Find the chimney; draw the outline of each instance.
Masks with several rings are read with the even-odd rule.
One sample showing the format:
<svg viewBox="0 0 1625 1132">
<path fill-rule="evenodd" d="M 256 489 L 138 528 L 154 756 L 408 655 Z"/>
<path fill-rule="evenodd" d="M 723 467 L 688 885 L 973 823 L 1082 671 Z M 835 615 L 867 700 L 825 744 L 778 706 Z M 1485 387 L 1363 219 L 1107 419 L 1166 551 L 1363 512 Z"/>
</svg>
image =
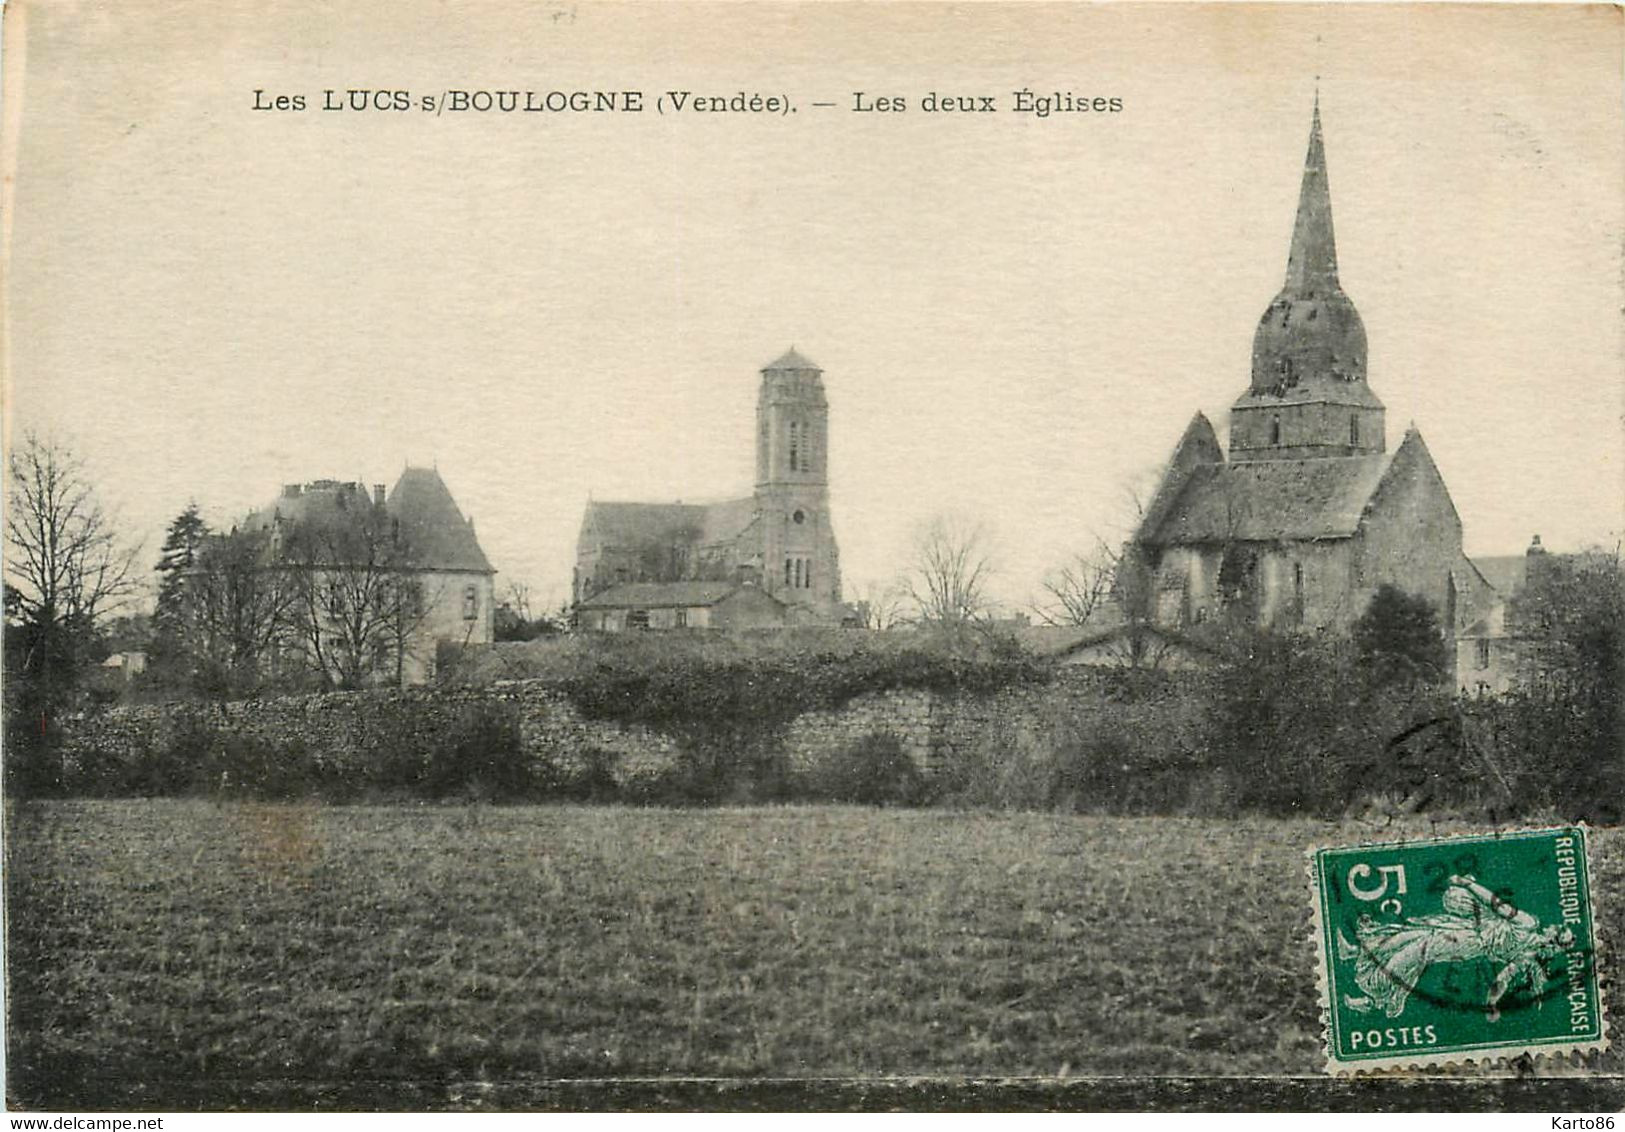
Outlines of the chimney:
<svg viewBox="0 0 1625 1132">
<path fill-rule="evenodd" d="M 1547 553 L 1542 545 L 1540 536 L 1535 534 L 1529 547 L 1525 554 L 1532 556 L 1541 555 Z"/>
<path fill-rule="evenodd" d="M 374 485 L 374 501 L 377 506 L 384 506 L 386 499 L 386 485 L 379 483 Z"/>
</svg>

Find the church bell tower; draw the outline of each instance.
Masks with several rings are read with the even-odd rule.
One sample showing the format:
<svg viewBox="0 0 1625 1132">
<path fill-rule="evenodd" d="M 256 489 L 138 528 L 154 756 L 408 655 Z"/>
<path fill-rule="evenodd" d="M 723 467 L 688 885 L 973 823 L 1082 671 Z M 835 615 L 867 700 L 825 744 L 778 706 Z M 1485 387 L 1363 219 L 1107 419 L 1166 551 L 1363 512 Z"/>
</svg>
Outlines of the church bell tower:
<svg viewBox="0 0 1625 1132">
<path fill-rule="evenodd" d="M 1232 405 L 1228 454 L 1232 460 L 1288 459 L 1376 454 L 1385 450 L 1384 407 L 1366 382 L 1367 338 L 1359 312 L 1340 286 L 1328 181 L 1317 95 L 1284 285 L 1263 314 L 1253 340 L 1251 387 Z"/>
<path fill-rule="evenodd" d="M 792 608 L 827 618 L 841 599 L 837 553 L 829 515 L 827 470 L 828 408 L 820 368 L 793 349 L 762 369 L 757 414 L 756 479 L 757 521 L 762 529 L 762 580 L 765 591 Z"/>
</svg>

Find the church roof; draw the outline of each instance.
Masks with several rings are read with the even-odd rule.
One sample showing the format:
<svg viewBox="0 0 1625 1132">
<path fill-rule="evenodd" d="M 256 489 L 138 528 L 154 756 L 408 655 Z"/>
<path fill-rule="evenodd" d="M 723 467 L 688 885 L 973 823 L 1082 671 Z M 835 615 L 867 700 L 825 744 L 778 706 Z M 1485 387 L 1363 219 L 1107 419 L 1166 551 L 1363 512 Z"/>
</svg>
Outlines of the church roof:
<svg viewBox="0 0 1625 1132">
<path fill-rule="evenodd" d="M 758 502 L 753 496 L 740 499 L 725 501 L 704 505 L 704 512 L 701 539 L 702 544 L 707 545 L 736 541 L 753 522 L 757 514 Z"/>
<path fill-rule="evenodd" d="M 583 529 L 593 531 L 598 545 L 625 548 L 678 541 L 710 545 L 734 540 L 748 528 L 755 516 L 756 500 L 748 498 L 705 504 L 590 501 L 584 517 Z"/>
<path fill-rule="evenodd" d="M 584 517 L 583 529 L 593 531 L 600 546 L 629 547 L 670 540 L 676 537 L 697 537 L 703 528 L 705 507 L 695 504 L 598 501 L 589 501 Z"/>
<path fill-rule="evenodd" d="M 821 372 L 820 367 L 802 355 L 792 347 L 768 366 L 763 367 L 764 371 L 783 370 L 812 370 Z"/>
<path fill-rule="evenodd" d="M 1390 462 L 1386 454 L 1205 464 L 1193 468 L 1157 526 L 1144 540 L 1155 545 L 1339 538 L 1353 536 Z"/>
<path fill-rule="evenodd" d="M 411 550 L 416 565 L 428 569 L 491 573 L 495 572 L 480 546 L 471 522 L 465 519 L 436 469 L 407 467 L 387 496 L 386 509 L 400 524 L 401 532 Z"/>
<path fill-rule="evenodd" d="M 1510 596 L 1521 588 L 1527 575 L 1529 557 L 1526 553 L 1506 556 L 1475 556 L 1471 560 L 1488 583 L 1503 597 Z"/>
<path fill-rule="evenodd" d="M 615 608 L 660 608 L 709 606 L 717 604 L 741 588 L 740 583 L 724 581 L 679 581 L 675 582 L 642 582 L 621 584 L 601 592 L 581 603 L 582 608 L 592 609 Z"/>
</svg>

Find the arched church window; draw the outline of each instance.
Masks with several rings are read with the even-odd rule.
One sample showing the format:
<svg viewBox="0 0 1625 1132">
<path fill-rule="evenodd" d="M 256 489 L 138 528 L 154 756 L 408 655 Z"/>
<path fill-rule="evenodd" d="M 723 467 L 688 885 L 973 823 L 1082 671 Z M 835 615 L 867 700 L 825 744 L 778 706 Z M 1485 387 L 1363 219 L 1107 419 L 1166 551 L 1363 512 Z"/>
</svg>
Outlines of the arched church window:
<svg viewBox="0 0 1625 1132">
<path fill-rule="evenodd" d="M 793 559 L 787 557 L 785 561 L 785 586 L 789 588 L 792 584 L 793 572 Z"/>
<path fill-rule="evenodd" d="M 1279 415 L 1272 418 L 1270 429 L 1270 444 L 1277 447 L 1281 442 L 1281 425 Z"/>
<path fill-rule="evenodd" d="M 798 470 L 799 452 L 799 423 L 792 421 L 789 425 L 789 441 L 788 460 L 789 470 L 793 472 Z"/>
<path fill-rule="evenodd" d="M 803 583 L 803 588 L 811 589 L 811 559 L 804 560 Z"/>
<path fill-rule="evenodd" d="M 1349 435 L 1351 447 L 1359 444 L 1358 414 L 1351 414 L 1349 424 Z"/>
</svg>

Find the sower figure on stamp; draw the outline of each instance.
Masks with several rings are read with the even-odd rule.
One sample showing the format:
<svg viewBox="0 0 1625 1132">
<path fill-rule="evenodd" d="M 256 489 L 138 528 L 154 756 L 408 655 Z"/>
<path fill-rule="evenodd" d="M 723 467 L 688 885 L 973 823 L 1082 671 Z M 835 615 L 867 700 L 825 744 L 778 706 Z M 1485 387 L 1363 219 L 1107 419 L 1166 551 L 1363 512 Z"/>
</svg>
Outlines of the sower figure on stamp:
<svg viewBox="0 0 1625 1132">
<path fill-rule="evenodd" d="M 1395 923 L 1380 923 L 1364 914 L 1355 926 L 1356 941 L 1350 942 L 1340 931 L 1336 939 L 1340 959 L 1356 961 L 1356 982 L 1364 996 L 1343 996 L 1347 1007 L 1364 1012 L 1381 1008 L 1389 1018 L 1399 1017 L 1427 967 L 1437 963 L 1487 960 L 1499 969 L 1486 997 L 1486 1016 L 1492 1023 L 1500 1017 L 1499 1003 L 1510 990 L 1525 982 L 1536 988 L 1545 974 L 1544 960 L 1557 957 L 1573 940 L 1572 932 L 1555 926 L 1543 928 L 1537 918 L 1498 898 L 1472 876 L 1452 876 L 1442 898 L 1444 913 L 1414 917 Z"/>
</svg>

